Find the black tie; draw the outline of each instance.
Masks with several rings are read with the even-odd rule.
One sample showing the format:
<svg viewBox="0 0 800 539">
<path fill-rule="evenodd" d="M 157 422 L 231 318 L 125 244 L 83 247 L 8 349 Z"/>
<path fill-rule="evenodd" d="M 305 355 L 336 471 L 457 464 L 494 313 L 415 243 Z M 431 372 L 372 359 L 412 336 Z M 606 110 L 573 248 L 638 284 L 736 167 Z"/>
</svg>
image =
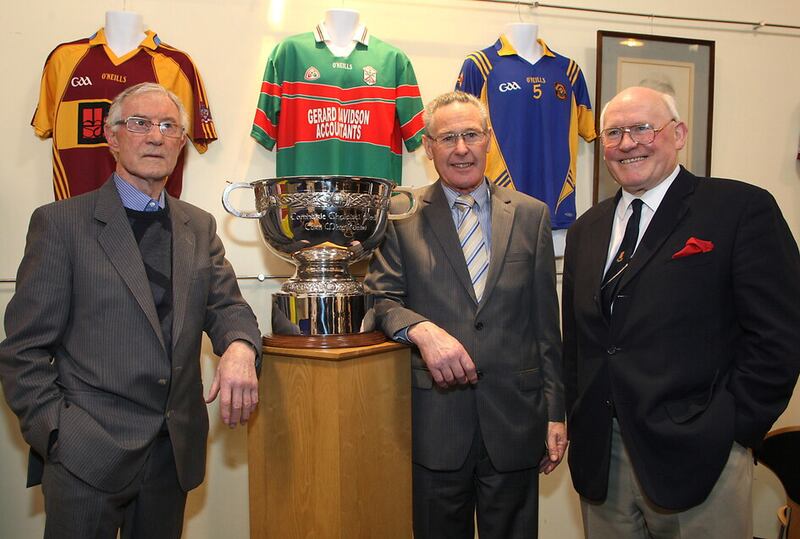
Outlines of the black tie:
<svg viewBox="0 0 800 539">
<path fill-rule="evenodd" d="M 622 275 L 628 266 L 635 250 L 638 237 L 642 205 L 642 200 L 637 198 L 632 201 L 631 205 L 633 212 L 628 221 L 622 241 L 616 254 L 603 279 L 601 290 L 602 305 L 603 311 L 606 317 L 610 317 L 611 311 L 611 306 L 615 297 Z"/>
</svg>

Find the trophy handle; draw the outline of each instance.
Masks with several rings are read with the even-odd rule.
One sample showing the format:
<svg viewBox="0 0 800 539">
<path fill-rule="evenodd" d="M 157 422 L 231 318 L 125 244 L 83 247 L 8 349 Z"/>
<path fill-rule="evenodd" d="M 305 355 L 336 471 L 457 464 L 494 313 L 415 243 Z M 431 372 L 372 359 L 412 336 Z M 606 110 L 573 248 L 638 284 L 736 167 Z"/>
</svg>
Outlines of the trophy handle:
<svg viewBox="0 0 800 539">
<path fill-rule="evenodd" d="M 232 215 L 243 218 L 261 218 L 266 214 L 266 210 L 258 211 L 241 211 L 231 205 L 229 198 L 230 193 L 238 189 L 248 189 L 253 190 L 253 185 L 246 182 L 242 182 L 230 183 L 225 188 L 222 195 L 222 202 L 225 209 Z"/>
<path fill-rule="evenodd" d="M 412 188 L 407 187 L 395 186 L 392 191 L 392 196 L 396 193 L 405 195 L 410 200 L 410 207 L 408 211 L 396 214 L 388 213 L 388 219 L 393 220 L 404 219 L 414 214 L 417 210 L 418 206 L 415 195 Z"/>
</svg>

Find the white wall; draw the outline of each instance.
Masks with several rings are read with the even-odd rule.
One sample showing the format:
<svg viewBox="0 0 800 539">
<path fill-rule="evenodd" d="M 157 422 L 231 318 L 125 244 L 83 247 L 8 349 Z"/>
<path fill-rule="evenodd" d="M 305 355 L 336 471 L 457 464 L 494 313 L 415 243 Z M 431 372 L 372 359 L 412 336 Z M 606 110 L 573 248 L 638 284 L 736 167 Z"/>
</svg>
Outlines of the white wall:
<svg viewBox="0 0 800 539">
<path fill-rule="evenodd" d="M 451 88 L 465 54 L 494 43 L 504 24 L 521 20 L 539 23 L 542 36 L 553 49 L 578 61 L 594 97 L 596 29 L 615 30 L 712 40 L 716 41 L 716 80 L 712 169 L 715 175 L 741 178 L 767 188 L 776 196 L 796 237 L 800 236 L 800 163 L 795 160 L 800 132 L 800 69 L 800 31 L 757 30 L 729 25 L 671 22 L 629 17 L 521 7 L 466 0 L 373 0 L 332 2 L 323 0 L 70 0 L 3 1 L 4 24 L 0 30 L 1 115 L 4 130 L 0 133 L 0 180 L 4 187 L 0 210 L 0 279 L 13 278 L 21 258 L 28 218 L 35 207 L 52 200 L 50 142 L 37 140 L 28 124 L 36 105 L 41 68 L 48 53 L 56 44 L 88 35 L 103 25 L 104 11 L 126 9 L 143 14 L 146 25 L 157 32 L 163 40 L 190 53 L 202 72 L 220 138 L 203 157 L 190 150 L 183 198 L 216 214 L 228 255 L 239 275 L 269 274 L 285 275 L 290 267 L 265 252 L 254 223 L 227 216 L 219 201 L 225 180 L 240 181 L 269 177 L 275 172 L 275 157 L 248 138 L 265 61 L 274 44 L 289 35 L 310 30 L 329 6 L 357 8 L 373 34 L 403 49 L 414 63 L 424 101 Z M 189 496 L 186 537 L 242 539 L 248 536 L 246 432 L 222 428 L 213 404 L 207 481 Z M 15 416 L 2 403 L 0 411 L 0 537 L 24 538 L 41 536 L 43 511 L 40 489 L 24 489 L 27 448 L 19 435 Z M 800 4 L 793 0 L 749 2 L 674 0 L 668 3 L 651 0 L 570 0 L 567 5 L 688 16 L 800 24 Z M 541 482 L 541 537 L 580 537 L 579 508 L 564 465 Z M 775 536 L 774 513 L 784 494 L 776 480 L 760 466 L 756 473 L 755 503 L 756 535 Z M 280 281 L 242 281 L 243 292 L 256 311 L 263 331 L 268 329 L 268 297 Z M 581 144 L 578 177 L 578 207 L 580 212 L 590 206 L 593 147 Z M 436 178 L 421 151 L 404 159 L 404 182 L 421 185 Z M 800 424 L 800 402 L 796 396 L 780 424 Z M 13 283 L 0 283 L 0 309 L 4 309 L 13 291 Z M 203 362 L 206 381 L 210 381 L 214 361 L 206 346 Z"/>
</svg>

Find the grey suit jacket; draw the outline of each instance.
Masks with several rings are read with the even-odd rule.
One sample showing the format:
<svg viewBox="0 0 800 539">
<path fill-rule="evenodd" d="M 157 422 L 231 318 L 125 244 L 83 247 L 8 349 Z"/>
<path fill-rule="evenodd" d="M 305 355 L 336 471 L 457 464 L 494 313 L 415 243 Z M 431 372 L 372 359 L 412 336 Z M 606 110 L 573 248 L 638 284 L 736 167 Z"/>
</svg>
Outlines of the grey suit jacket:
<svg viewBox="0 0 800 539">
<path fill-rule="evenodd" d="M 417 349 L 412 354 L 412 399 L 413 461 L 434 470 L 455 470 L 463 464 L 470 448 L 476 428 L 480 428 L 489 456 L 497 470 L 508 471 L 534 467 L 542 456 L 548 420 L 564 421 L 564 407 L 554 258 L 548 210 L 544 204 L 519 192 L 490 185 L 492 209 L 491 259 L 484 296 L 477 304 L 449 206 L 439 182 L 417 191 L 420 210 L 410 218 L 389 223 L 384 242 L 372 259 L 365 283 L 377 296 L 376 315 L 383 332 L 392 337 L 399 329 L 424 320 L 431 320 L 460 341 L 484 375 L 476 386 L 442 389 L 435 385 Z"/>
<path fill-rule="evenodd" d="M 59 461 L 75 475 L 101 490 L 117 491 L 129 483 L 144 463 L 148 449 L 166 419 L 182 488 L 188 490 L 203 482 L 208 424 L 199 363 L 202 332 L 207 332 L 219 356 L 234 339 L 246 340 L 260 351 L 260 338 L 254 314 L 242 298 L 211 215 L 191 205 L 166 195 L 173 228 L 172 276 L 174 313 L 171 363 L 167 352 L 141 255 L 112 179 L 94 192 L 38 208 L 31 217 L 25 253 L 18 271 L 16 291 L 5 313 L 6 340 L 0 343 L 0 376 L 8 403 L 18 416 L 23 436 L 32 448 L 28 485 L 40 482 L 36 455 Z M 48 458 L 49 441 L 57 430 L 57 442 Z"/>
</svg>

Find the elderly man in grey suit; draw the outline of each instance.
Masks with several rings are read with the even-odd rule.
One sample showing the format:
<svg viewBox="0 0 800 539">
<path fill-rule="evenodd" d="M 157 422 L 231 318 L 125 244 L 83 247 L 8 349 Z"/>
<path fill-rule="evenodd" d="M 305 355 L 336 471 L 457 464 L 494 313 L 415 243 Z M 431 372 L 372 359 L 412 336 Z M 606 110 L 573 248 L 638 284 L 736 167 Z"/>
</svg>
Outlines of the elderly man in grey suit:
<svg viewBox="0 0 800 539">
<path fill-rule="evenodd" d="M 221 356 L 206 403 L 220 396 L 222 421 L 231 427 L 247 421 L 258 400 L 256 371 L 260 339 L 255 316 L 241 296 L 211 215 L 165 193 L 164 186 L 186 141 L 187 115 L 179 99 L 159 85 L 148 83 L 128 88 L 113 101 L 104 132 L 117 162 L 115 173 L 99 190 L 38 208 L 32 215 L 24 256 L 18 272 L 16 291 L 4 316 L 7 337 L 0 345 L 0 377 L 8 404 L 19 417 L 22 434 L 30 446 L 29 485 L 42 483 L 46 514 L 45 537 L 63 539 L 116 538 L 120 528 L 123 538 L 173 538 L 181 536 L 186 492 L 200 484 L 204 477 L 208 417 L 204 400 L 199 361 L 202 332 L 209 334 L 215 353 Z"/>
<path fill-rule="evenodd" d="M 538 523 L 538 471 L 549 473 L 562 460 L 566 442 L 554 257 L 547 206 L 526 195 L 490 184 L 484 175 L 491 134 L 484 105 L 468 94 L 456 91 L 435 98 L 426 108 L 424 146 L 439 175 L 438 181 L 416 193 L 421 207 L 413 217 L 390 223 L 383 243 L 371 262 L 366 284 L 378 296 L 376 308 L 379 323 L 387 335 L 413 344 L 412 367 L 413 508 L 415 539 L 473 538 L 475 511 L 481 539 L 536 538 Z"/>
</svg>

